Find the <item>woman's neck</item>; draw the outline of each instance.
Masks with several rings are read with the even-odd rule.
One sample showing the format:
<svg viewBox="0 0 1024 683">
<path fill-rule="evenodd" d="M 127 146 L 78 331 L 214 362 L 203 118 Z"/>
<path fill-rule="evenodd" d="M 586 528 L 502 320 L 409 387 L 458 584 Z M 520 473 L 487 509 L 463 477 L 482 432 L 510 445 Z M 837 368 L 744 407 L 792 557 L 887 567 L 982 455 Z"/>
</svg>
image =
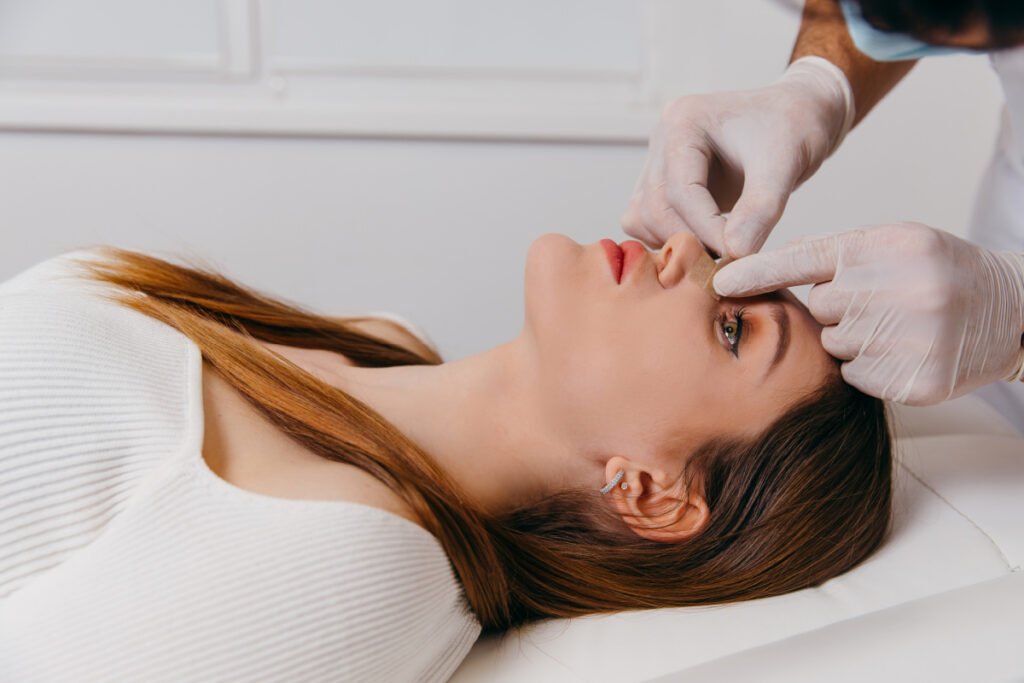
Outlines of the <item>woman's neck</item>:
<svg viewBox="0 0 1024 683">
<path fill-rule="evenodd" d="M 540 385 L 527 369 L 537 366 L 525 361 L 526 347 L 520 338 L 477 355 L 439 365 L 400 366 L 384 368 L 364 368 L 338 363 L 324 379 L 370 406 L 434 458 L 475 503 L 491 514 L 528 504 L 581 478 L 587 466 L 572 455 L 571 450 L 545 420 L 536 388 Z M 600 478 L 600 464 L 593 464 L 594 476 Z"/>
</svg>

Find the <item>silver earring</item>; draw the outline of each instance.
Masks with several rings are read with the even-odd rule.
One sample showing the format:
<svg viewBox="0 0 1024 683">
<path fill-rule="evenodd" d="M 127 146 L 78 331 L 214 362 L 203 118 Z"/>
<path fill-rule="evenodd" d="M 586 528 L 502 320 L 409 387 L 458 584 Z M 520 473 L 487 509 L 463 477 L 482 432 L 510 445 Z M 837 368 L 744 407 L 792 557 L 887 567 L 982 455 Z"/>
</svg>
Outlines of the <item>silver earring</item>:
<svg viewBox="0 0 1024 683">
<path fill-rule="evenodd" d="M 612 479 L 604 486 L 600 490 L 600 494 L 606 494 L 612 490 L 622 479 L 625 473 L 623 469 L 619 469 Z M 628 486 L 624 481 L 621 488 L 626 489 Z"/>
</svg>

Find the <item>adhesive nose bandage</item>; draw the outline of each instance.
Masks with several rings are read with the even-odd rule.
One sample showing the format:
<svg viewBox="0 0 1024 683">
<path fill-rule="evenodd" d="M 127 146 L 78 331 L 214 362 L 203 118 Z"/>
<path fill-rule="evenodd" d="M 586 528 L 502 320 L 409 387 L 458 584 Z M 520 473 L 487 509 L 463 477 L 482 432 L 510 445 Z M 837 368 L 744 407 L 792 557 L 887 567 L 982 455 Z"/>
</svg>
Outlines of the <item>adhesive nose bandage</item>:
<svg viewBox="0 0 1024 683">
<path fill-rule="evenodd" d="M 722 299 L 713 288 L 713 278 L 716 272 L 722 267 L 728 263 L 728 259 L 723 258 L 717 262 L 706 252 L 702 252 L 699 258 L 688 270 L 686 276 L 689 280 L 696 283 L 707 291 L 709 295 L 716 300 Z"/>
</svg>

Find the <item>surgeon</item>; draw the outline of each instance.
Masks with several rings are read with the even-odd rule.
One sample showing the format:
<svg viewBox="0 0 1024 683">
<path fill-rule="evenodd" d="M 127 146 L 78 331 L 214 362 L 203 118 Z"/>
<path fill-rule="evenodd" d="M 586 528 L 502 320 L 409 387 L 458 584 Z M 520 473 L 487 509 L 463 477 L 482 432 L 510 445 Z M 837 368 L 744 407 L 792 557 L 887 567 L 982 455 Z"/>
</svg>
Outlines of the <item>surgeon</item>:
<svg viewBox="0 0 1024 683">
<path fill-rule="evenodd" d="M 759 89 L 684 96 L 669 103 L 651 137 L 646 163 L 622 222 L 627 233 L 655 248 L 680 229 L 694 232 L 712 253 L 736 259 L 717 272 L 713 286 L 722 296 L 743 297 L 790 286 L 810 284 L 809 310 L 823 324 L 822 343 L 827 351 L 843 361 L 842 374 L 849 383 L 877 397 L 915 405 L 932 404 L 976 390 L 1024 432 L 1024 168 L 1024 1 L 1012 0 L 807 0 L 790 65 L 780 80 Z M 914 223 L 881 224 L 822 237 L 807 237 L 776 250 L 757 253 L 779 220 L 790 194 L 816 171 L 849 132 L 910 70 L 918 58 L 957 51 L 986 51 L 1000 77 L 1006 101 L 997 150 L 982 183 L 967 242 L 935 227 Z"/>
</svg>

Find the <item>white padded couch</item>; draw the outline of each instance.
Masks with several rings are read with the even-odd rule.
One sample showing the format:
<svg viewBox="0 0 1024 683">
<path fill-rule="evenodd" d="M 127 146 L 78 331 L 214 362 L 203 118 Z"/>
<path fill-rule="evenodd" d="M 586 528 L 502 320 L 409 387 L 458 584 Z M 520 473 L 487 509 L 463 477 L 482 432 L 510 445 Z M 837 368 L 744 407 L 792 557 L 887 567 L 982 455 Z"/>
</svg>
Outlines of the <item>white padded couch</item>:
<svg viewBox="0 0 1024 683">
<path fill-rule="evenodd" d="M 1024 509 L 1024 438 L 984 403 L 971 395 L 936 407 L 895 409 L 898 438 L 894 530 L 886 544 L 861 566 L 820 586 L 788 595 L 725 606 L 631 612 L 544 623 L 496 638 L 481 639 L 452 679 L 453 683 L 551 682 L 712 681 L 1024 681 Z"/>
</svg>

